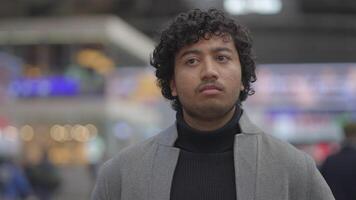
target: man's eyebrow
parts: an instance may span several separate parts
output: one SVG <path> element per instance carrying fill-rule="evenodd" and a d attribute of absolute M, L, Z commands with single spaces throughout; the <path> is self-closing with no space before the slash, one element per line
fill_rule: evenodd
<path fill-rule="evenodd" d="M 181 58 L 189 54 L 202 54 L 202 52 L 200 50 L 196 49 L 192 49 L 184 51 L 180 56 L 179 54 L 179 58 Z"/>
<path fill-rule="evenodd" d="M 181 58 L 189 54 L 202 54 L 202 51 L 198 49 L 192 49 L 184 51 L 181 55 L 178 56 L 178 58 Z M 216 47 L 209 50 L 214 53 L 215 53 L 223 51 L 226 51 L 231 53 L 235 52 L 230 48 L 224 47 Z"/>
<path fill-rule="evenodd" d="M 230 48 L 224 47 L 217 47 L 210 50 L 215 53 L 217 52 L 226 51 L 231 53 L 235 52 Z"/>

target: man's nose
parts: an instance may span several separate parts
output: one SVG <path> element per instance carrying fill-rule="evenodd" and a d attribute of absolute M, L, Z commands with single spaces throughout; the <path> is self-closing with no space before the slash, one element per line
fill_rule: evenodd
<path fill-rule="evenodd" d="M 218 79 L 219 75 L 217 65 L 218 64 L 214 63 L 213 59 L 212 59 L 208 58 L 210 59 L 205 59 L 204 63 L 201 70 L 201 76 L 202 80 L 209 80 L 213 79 L 214 80 Z"/>

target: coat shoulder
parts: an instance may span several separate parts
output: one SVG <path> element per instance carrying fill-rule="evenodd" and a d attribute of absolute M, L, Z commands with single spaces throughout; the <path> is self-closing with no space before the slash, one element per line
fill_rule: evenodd
<path fill-rule="evenodd" d="M 121 196 L 121 192 L 123 185 L 127 180 L 128 175 L 138 170 L 134 168 L 145 168 L 146 161 L 154 156 L 154 151 L 156 144 L 156 135 L 143 141 L 129 146 L 123 149 L 119 152 L 113 157 L 105 162 L 100 168 L 97 181 L 92 193 L 92 199 L 106 199 L 117 198 Z"/>
<path fill-rule="evenodd" d="M 111 165 L 116 169 L 120 168 L 124 165 L 132 166 L 133 165 L 144 157 L 151 155 L 149 154 L 154 154 L 157 144 L 157 136 L 153 136 L 143 141 L 136 143 L 124 148 L 114 156 L 111 160 Z"/>
<path fill-rule="evenodd" d="M 268 154 L 268 158 L 274 159 L 278 159 L 279 161 L 296 164 L 298 165 L 305 164 L 307 158 L 308 161 L 309 157 L 305 152 L 304 152 L 298 149 L 289 143 L 285 141 L 283 141 L 269 134 L 262 133 L 261 135 L 260 133 L 260 147 L 266 155 L 267 156 Z"/>

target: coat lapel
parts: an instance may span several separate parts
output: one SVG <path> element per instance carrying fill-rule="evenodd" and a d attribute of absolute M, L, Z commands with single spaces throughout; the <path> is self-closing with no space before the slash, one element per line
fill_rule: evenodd
<path fill-rule="evenodd" d="M 241 128 L 242 133 L 235 136 L 234 151 L 235 175 L 236 191 L 238 200 L 254 200 L 256 191 L 257 172 L 258 158 L 258 139 L 260 130 L 255 126 L 251 123 L 246 114 L 243 114 L 240 119 L 239 123 Z"/>
<path fill-rule="evenodd" d="M 178 148 L 173 147 L 175 141 L 177 137 L 177 133 L 176 126 L 174 125 L 169 128 L 163 132 L 158 135 L 158 144 L 152 168 L 152 175 L 150 185 L 150 195 L 149 200 L 169 200 L 170 198 L 171 185 L 176 165 L 178 160 L 179 152 Z"/>
<path fill-rule="evenodd" d="M 237 198 L 239 200 L 253 200 L 256 191 L 257 165 L 257 136 L 253 136 L 238 134 L 235 139 L 234 157 L 235 169 L 235 178 Z"/>

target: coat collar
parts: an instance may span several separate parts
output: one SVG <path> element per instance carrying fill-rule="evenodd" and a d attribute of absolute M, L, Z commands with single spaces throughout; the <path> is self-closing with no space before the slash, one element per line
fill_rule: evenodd
<path fill-rule="evenodd" d="M 176 121 L 175 123 L 171 125 L 171 126 L 161 132 L 157 135 L 157 140 L 160 145 L 169 146 L 173 147 L 176 140 L 178 136 Z M 250 121 L 249 117 L 243 112 L 239 121 L 239 126 L 240 124 L 242 134 L 246 134 L 248 135 L 252 134 L 252 135 L 261 133 L 262 131 Z"/>

